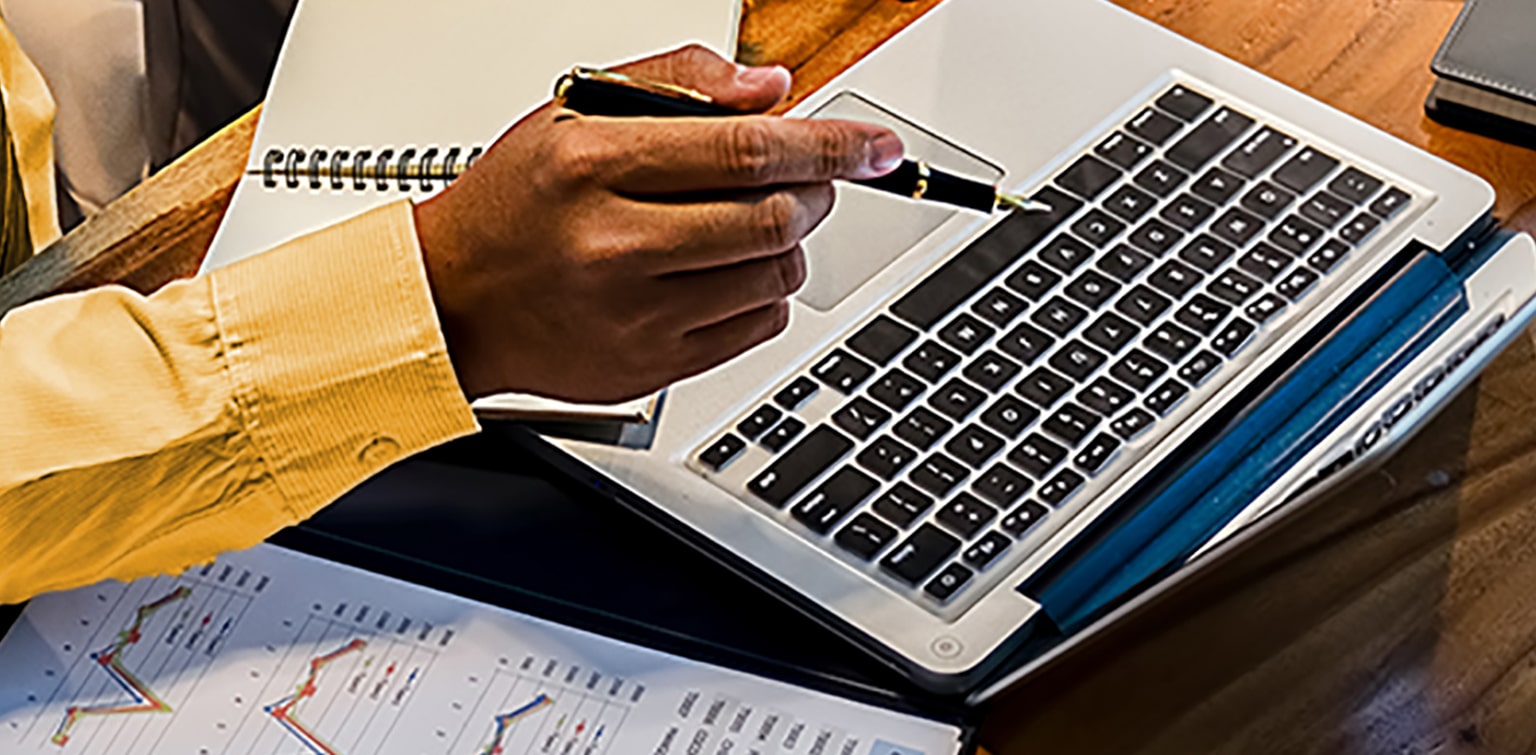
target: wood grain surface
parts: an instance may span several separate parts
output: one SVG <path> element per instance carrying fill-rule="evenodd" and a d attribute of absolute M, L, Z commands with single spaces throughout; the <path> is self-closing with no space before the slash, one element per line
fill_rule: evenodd
<path fill-rule="evenodd" d="M 1130 753 L 1382 753 L 1523 753 L 1536 751 L 1536 454 L 1536 342 L 1528 332 L 1391 463 L 1270 534 L 1259 545 L 1106 634 L 991 707 L 982 740 L 995 755 Z M 1457 0 L 1117 0 L 1120 4 L 1487 178 L 1498 189 L 1500 217 L 1536 231 L 1536 153 L 1437 126 L 1421 114 L 1431 80 L 1427 63 L 1461 6 Z M 144 291 L 195 269 L 244 161 L 254 126 L 253 112 L 0 283 L 0 308 L 56 291 L 120 279 Z M 795 71 L 797 95 L 811 91 L 935 4 L 937 0 L 747 0 L 738 55 L 745 61 L 782 63 Z"/>

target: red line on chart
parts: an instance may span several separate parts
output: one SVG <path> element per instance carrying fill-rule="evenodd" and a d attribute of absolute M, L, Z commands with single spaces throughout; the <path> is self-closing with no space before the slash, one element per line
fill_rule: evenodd
<path fill-rule="evenodd" d="M 133 698 L 133 703 L 90 706 L 70 706 L 66 711 L 66 716 L 50 740 L 56 745 L 63 746 L 69 742 L 71 730 L 83 717 L 141 713 L 172 713 L 171 706 L 158 697 L 150 688 L 122 665 L 122 655 L 126 648 L 136 644 L 142 639 L 142 626 L 148 618 L 168 604 L 185 599 L 192 593 L 188 587 L 182 586 L 156 601 L 139 607 L 132 625 L 118 635 L 116 643 L 108 649 L 91 655 L 92 659 Z"/>
<path fill-rule="evenodd" d="M 361 650 L 368 643 L 359 638 L 330 653 L 316 657 L 309 662 L 309 673 L 292 694 L 263 709 L 317 755 L 339 755 L 333 748 L 296 718 L 298 704 L 311 697 L 317 692 L 316 679 L 326 665 L 350 653 Z"/>

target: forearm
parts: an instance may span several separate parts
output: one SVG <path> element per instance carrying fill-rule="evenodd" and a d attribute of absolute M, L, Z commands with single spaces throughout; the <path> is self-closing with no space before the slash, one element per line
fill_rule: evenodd
<path fill-rule="evenodd" d="M 474 429 L 473 418 L 456 382 L 435 318 L 407 205 L 396 204 L 203 278 L 172 284 L 146 299 L 123 289 L 105 289 L 49 300 L 17 310 L 0 323 L 0 515 L 0 603 L 109 577 L 126 579 L 180 568 L 256 542 L 313 512 L 386 465 L 408 454 Z"/>

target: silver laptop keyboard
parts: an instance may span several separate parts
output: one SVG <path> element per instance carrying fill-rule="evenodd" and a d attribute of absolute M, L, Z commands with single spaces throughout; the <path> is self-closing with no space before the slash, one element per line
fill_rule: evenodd
<path fill-rule="evenodd" d="M 1054 211 L 1007 216 L 770 394 L 726 433 L 692 455 L 690 466 L 874 580 L 937 613 L 955 608 L 1038 546 L 1093 493 L 1142 457 L 1168 429 L 1159 425 L 1178 405 L 1201 402 L 1237 369 L 1230 362 L 1265 343 L 1316 300 L 1343 259 L 1413 203 L 1411 193 L 1185 85 L 1171 86 L 1036 193 Z"/>

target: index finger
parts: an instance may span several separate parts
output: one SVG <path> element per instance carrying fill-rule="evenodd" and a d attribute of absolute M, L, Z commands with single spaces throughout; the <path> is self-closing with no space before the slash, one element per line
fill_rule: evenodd
<path fill-rule="evenodd" d="M 905 150 L 897 134 L 881 126 L 853 121 L 826 119 L 790 119 L 766 115 L 712 118 L 582 118 L 601 132 L 603 140 L 616 149 L 596 168 L 599 179 L 615 190 L 637 195 L 764 187 L 783 184 L 815 183 L 839 179 L 865 179 L 884 175 L 901 163 Z"/>

